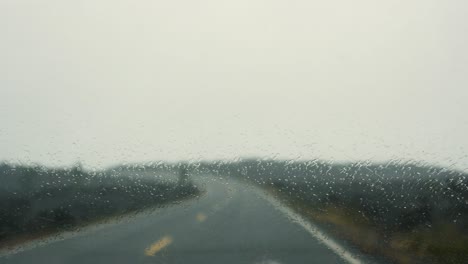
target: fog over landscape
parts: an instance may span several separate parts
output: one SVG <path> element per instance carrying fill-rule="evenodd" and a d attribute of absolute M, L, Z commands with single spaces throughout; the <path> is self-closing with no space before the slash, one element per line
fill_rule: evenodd
<path fill-rule="evenodd" d="M 468 263 L 468 28 L 468 1 L 455 0 L 373 1 L 237 0 L 166 1 L 92 0 L 8 0 L 0 1 L 0 263 L 343 263 Z"/>
<path fill-rule="evenodd" d="M 123 162 L 141 162 L 163 160 L 233 159 L 239 157 L 261 157 L 291 159 L 362 160 L 416 160 L 468 171 L 468 123 L 467 114 L 468 38 L 467 3 L 463 1 L 393 1 L 386 3 L 365 0 L 353 1 L 177 1 L 87 1 L 40 1 L 21 0 L 0 2 L 0 161 L 44 164 L 54 166 L 71 165 L 80 160 L 86 167 L 105 167 Z"/>

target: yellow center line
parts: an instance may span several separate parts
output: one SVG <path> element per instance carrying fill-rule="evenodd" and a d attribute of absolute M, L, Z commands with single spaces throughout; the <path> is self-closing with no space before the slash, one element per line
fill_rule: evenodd
<path fill-rule="evenodd" d="M 171 236 L 165 236 L 159 240 L 151 245 L 147 248 L 145 250 L 145 255 L 148 256 L 153 256 L 161 250 L 169 245 L 173 242 L 173 240 Z"/>
<path fill-rule="evenodd" d="M 207 216 L 206 215 L 202 213 L 198 213 L 196 216 L 196 220 L 199 222 L 204 222 L 207 218 Z"/>

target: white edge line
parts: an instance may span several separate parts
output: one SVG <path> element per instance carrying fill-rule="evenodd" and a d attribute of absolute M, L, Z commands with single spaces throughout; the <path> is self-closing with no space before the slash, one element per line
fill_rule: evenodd
<path fill-rule="evenodd" d="M 312 224 L 306 220 L 300 215 L 296 213 L 291 209 L 283 204 L 282 202 L 275 198 L 258 189 L 257 190 L 259 195 L 267 201 L 271 203 L 274 207 L 297 223 L 302 227 L 310 234 L 315 238 L 325 245 L 338 255 L 344 260 L 352 264 L 361 264 L 365 263 L 361 260 L 356 258 L 355 256 L 329 237 L 320 231 L 319 228 Z"/>
<path fill-rule="evenodd" d="M 65 231 L 45 236 L 41 238 L 33 239 L 9 248 L 4 248 L 0 249 L 0 258 L 4 258 L 12 256 L 22 252 L 32 250 L 36 248 L 43 247 L 48 245 L 77 237 L 89 235 L 94 233 L 102 229 L 114 226 L 120 224 L 128 223 L 137 218 L 146 217 L 157 214 L 164 210 L 171 210 L 175 207 L 150 207 L 141 211 L 120 215 L 114 216 L 108 219 L 103 220 L 100 222 L 94 223 L 80 227 L 76 230 Z M 191 199 L 177 202 L 175 203 L 179 205 L 184 205 L 190 203 Z M 170 203 L 165 205 L 172 205 Z"/>

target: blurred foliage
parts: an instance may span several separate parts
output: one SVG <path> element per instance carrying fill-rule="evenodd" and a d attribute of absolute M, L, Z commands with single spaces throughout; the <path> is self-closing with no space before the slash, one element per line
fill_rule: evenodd
<path fill-rule="evenodd" d="M 80 165 L 65 169 L 55 169 L 36 166 L 22 166 L 6 164 L 0 164 L 0 226 L 0 244 L 7 245 L 9 240 L 24 236 L 34 237 L 39 234 L 43 234 L 80 227 L 93 221 L 133 212 L 150 207 L 161 206 L 190 197 L 198 195 L 201 191 L 187 179 L 181 184 L 163 177 L 156 177 L 162 174 L 173 174 L 175 178 L 179 172 L 178 166 L 168 166 L 136 167 L 126 166 L 116 167 L 105 171 L 93 172 L 84 171 Z"/>
<path fill-rule="evenodd" d="M 228 175 L 260 186 L 280 198 L 299 213 L 307 217 L 333 234 L 349 241 L 364 252 L 384 257 L 399 263 L 468 263 L 468 175 L 459 171 L 423 164 L 394 161 L 383 164 L 373 164 L 369 162 L 341 163 L 326 162 L 318 160 L 298 162 L 292 161 L 257 160 L 243 160 L 235 162 L 202 163 L 205 169 L 220 175 Z"/>
<path fill-rule="evenodd" d="M 235 180 L 245 181 L 265 189 L 330 233 L 346 240 L 366 253 L 384 257 L 397 263 L 468 263 L 468 175 L 462 172 L 430 165 L 396 161 L 374 164 L 369 162 L 337 163 L 317 160 L 305 161 L 251 160 L 216 161 L 180 164 L 158 163 L 154 164 L 118 166 L 105 171 L 87 172 L 78 165 L 69 169 L 54 169 L 30 166 L 0 165 L 0 240 L 19 234 L 72 228 L 102 217 L 122 214 L 198 195 L 200 191 L 195 187 L 187 175 L 208 174 L 221 178 L 228 176 Z"/>

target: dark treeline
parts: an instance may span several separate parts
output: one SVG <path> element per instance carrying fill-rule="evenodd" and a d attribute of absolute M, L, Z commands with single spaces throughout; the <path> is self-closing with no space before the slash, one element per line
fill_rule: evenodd
<path fill-rule="evenodd" d="M 298 212 L 337 236 L 349 241 L 364 252 L 381 256 L 400 263 L 468 263 L 468 175 L 459 171 L 433 166 L 395 162 L 375 164 L 367 162 L 335 163 L 316 160 L 299 162 L 264 160 L 242 160 L 235 162 L 208 162 L 193 164 L 168 164 L 120 166 L 98 172 L 85 171 L 79 166 L 67 169 L 53 169 L 36 166 L 16 166 L 5 164 L 0 166 L 0 242 L 19 234 L 31 234 L 75 227 L 102 217 L 122 214 L 198 195 L 200 191 L 193 185 L 190 178 L 200 174 L 211 174 L 223 177 L 227 176 L 259 186 L 282 200 Z"/>
<path fill-rule="evenodd" d="M 197 196 L 201 192 L 188 179 L 182 184 L 172 179 L 178 177 L 180 166 L 176 165 L 132 166 L 120 166 L 105 171 L 93 172 L 87 171 L 78 165 L 71 168 L 54 169 L 37 166 L 23 166 L 4 164 L 0 164 L 0 244 L 4 246 L 11 245 L 12 239 L 32 237 L 82 226 L 93 221 L 137 211 L 149 207 L 161 206 L 190 197 Z"/>
<path fill-rule="evenodd" d="M 367 252 L 386 256 L 399 263 L 412 263 L 430 260 L 443 263 L 459 263 L 468 261 L 468 176 L 464 173 L 439 167 L 408 163 L 390 162 L 385 164 L 359 163 L 336 164 L 317 160 L 300 162 L 257 160 L 244 160 L 239 162 L 229 163 L 223 162 L 202 164 L 203 168 L 216 174 L 227 175 L 254 183 L 265 188 L 285 201 L 299 212 L 322 224 L 334 233 L 350 240 Z"/>

